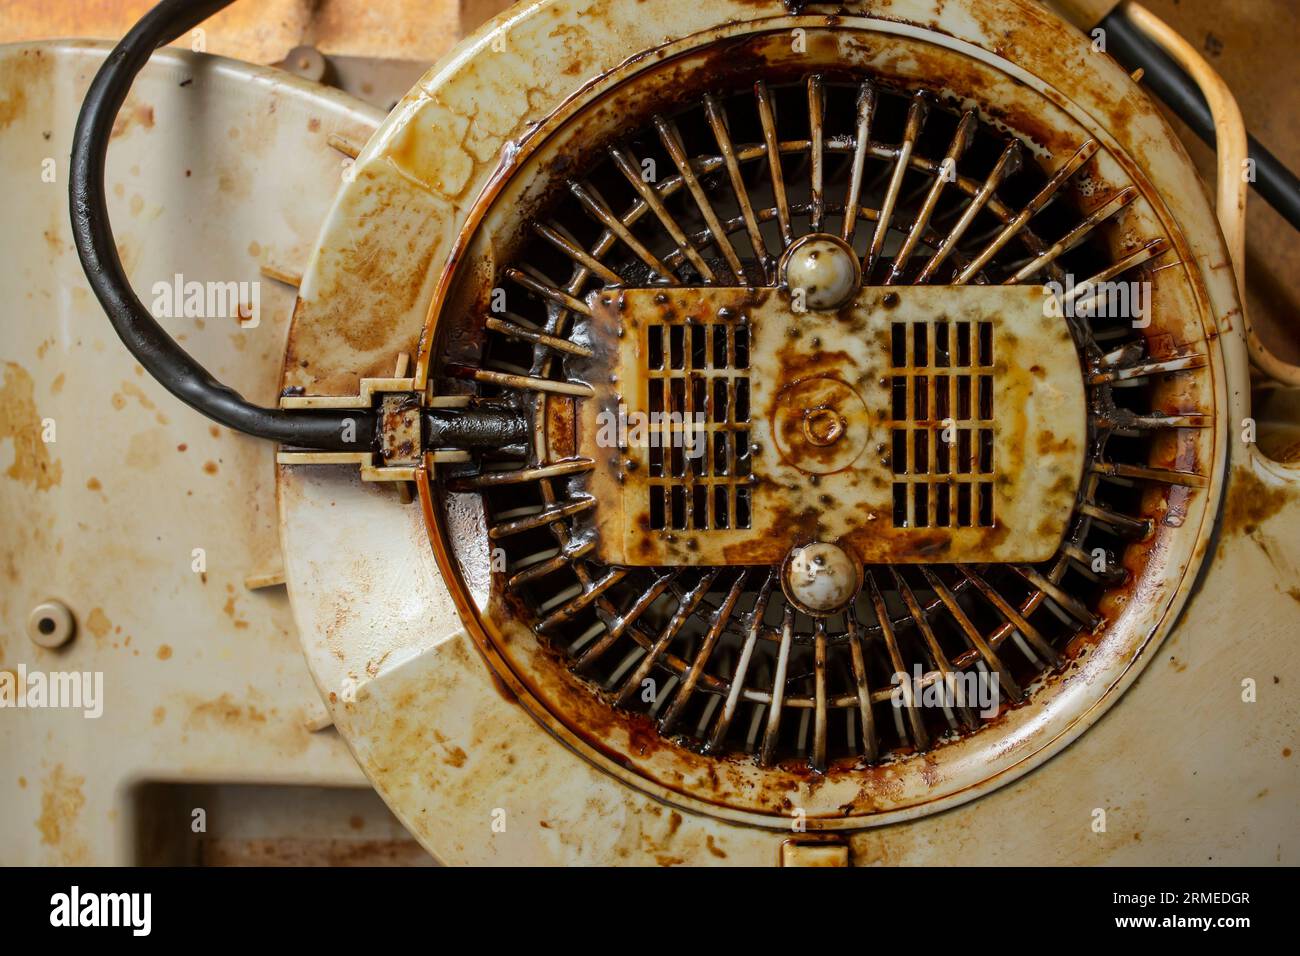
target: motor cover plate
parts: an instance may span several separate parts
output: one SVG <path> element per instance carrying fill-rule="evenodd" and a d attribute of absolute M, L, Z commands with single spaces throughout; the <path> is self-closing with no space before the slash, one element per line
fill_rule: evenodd
<path fill-rule="evenodd" d="M 581 370 L 597 394 L 580 405 L 578 451 L 597 462 L 591 480 L 600 559 L 625 566 L 778 564 L 793 547 L 815 540 L 838 542 L 868 563 L 1034 562 L 1050 558 L 1062 539 L 1079 487 L 1086 434 L 1084 383 L 1068 326 L 1049 308 L 1043 287 L 928 287 L 866 288 L 838 311 L 801 310 L 786 288 L 675 288 L 608 290 L 590 296 L 592 357 Z"/>

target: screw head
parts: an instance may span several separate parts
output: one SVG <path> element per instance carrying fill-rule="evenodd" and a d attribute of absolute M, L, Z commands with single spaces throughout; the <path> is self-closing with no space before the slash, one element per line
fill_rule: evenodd
<path fill-rule="evenodd" d="M 827 542 L 816 542 L 790 550 L 782 569 L 783 589 L 788 599 L 800 610 L 814 616 L 828 616 L 844 609 L 855 599 L 861 587 L 863 574 L 861 562 L 840 546 Z"/>
<path fill-rule="evenodd" d="M 66 644 L 75 634 L 75 620 L 70 610 L 62 602 L 52 599 L 39 604 L 33 608 L 28 617 L 27 629 L 30 639 L 39 646 L 52 649 Z"/>
<path fill-rule="evenodd" d="M 821 447 L 832 445 L 843 436 L 847 426 L 846 420 L 834 408 L 820 407 L 806 410 L 803 417 L 802 428 L 805 437 L 811 444 Z"/>
<path fill-rule="evenodd" d="M 802 238 L 791 246 L 783 259 L 783 273 L 785 284 L 789 290 L 803 289 L 805 303 L 809 309 L 820 310 L 836 309 L 845 304 L 855 295 L 861 283 L 861 265 L 856 254 L 850 246 L 838 237 L 822 234 L 813 234 Z"/>

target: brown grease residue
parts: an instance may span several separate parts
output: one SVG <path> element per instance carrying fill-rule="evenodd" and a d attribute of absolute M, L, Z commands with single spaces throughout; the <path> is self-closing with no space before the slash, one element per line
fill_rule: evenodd
<path fill-rule="evenodd" d="M 231 727 L 266 724 L 267 713 L 251 703 L 243 704 L 238 702 L 227 692 L 214 699 L 200 702 L 191 706 L 190 723 L 205 722 L 219 723 Z"/>
<path fill-rule="evenodd" d="M 128 397 L 133 398 L 146 410 L 155 410 L 156 405 L 137 384 L 130 381 L 124 381 L 121 386 L 121 391 L 111 396 L 111 402 L 115 410 L 121 410 L 126 406 Z"/>
<path fill-rule="evenodd" d="M 0 91 L 4 92 L 6 98 L 0 101 L 0 130 L 25 117 L 29 109 L 28 90 L 42 88 L 44 77 L 54 62 L 46 58 L 42 49 L 23 51 L 21 55 L 0 60 Z"/>
<path fill-rule="evenodd" d="M 227 599 L 222 609 L 224 614 L 231 618 L 233 624 L 236 629 L 244 629 L 249 626 L 248 621 L 237 616 L 236 601 L 236 597 L 234 587 L 228 584 L 226 589 L 227 591 Z"/>
<path fill-rule="evenodd" d="M 92 609 L 86 620 L 86 627 L 98 640 L 106 637 L 112 629 L 112 624 L 102 609 L 97 606 Z"/>
<path fill-rule="evenodd" d="M 42 420 L 36 406 L 34 382 L 29 373 L 21 366 L 12 362 L 5 362 L 4 385 L 0 390 L 0 440 L 11 439 L 14 446 L 14 460 L 4 475 L 29 485 L 39 491 L 45 491 L 60 484 L 62 477 L 62 462 L 51 458 L 48 446 L 42 436 Z"/>
<path fill-rule="evenodd" d="M 82 789 L 85 783 L 85 777 L 68 774 L 59 763 L 45 780 L 41 800 L 41 812 L 35 824 L 42 834 L 42 844 L 65 849 L 65 857 L 69 848 L 64 842 L 71 837 L 78 817 L 85 804 L 85 799 Z"/>
<path fill-rule="evenodd" d="M 1287 488 L 1270 486 L 1261 480 L 1249 467 L 1244 465 L 1238 467 L 1233 474 L 1223 512 L 1222 530 L 1225 535 L 1254 533 L 1258 527 L 1288 504 L 1294 498 Z"/>
<path fill-rule="evenodd" d="M 448 738 L 435 729 L 432 733 L 433 738 L 441 747 L 444 753 L 443 763 L 456 768 L 463 767 L 467 761 L 467 753 L 460 747 L 449 743 Z"/>
<path fill-rule="evenodd" d="M 152 129 L 154 125 L 154 110 L 152 105 L 138 103 L 134 104 L 129 103 L 121 111 L 115 120 L 111 134 L 111 139 L 124 135 L 134 127 L 138 127 L 142 129 Z"/>

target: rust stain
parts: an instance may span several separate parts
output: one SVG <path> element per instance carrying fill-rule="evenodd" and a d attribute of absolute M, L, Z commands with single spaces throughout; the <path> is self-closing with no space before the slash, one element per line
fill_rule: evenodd
<path fill-rule="evenodd" d="M 41 812 L 35 824 L 41 834 L 41 843 L 60 850 L 66 862 L 71 862 L 84 855 L 84 848 L 74 835 L 77 820 L 85 804 L 83 789 L 85 782 L 84 776 L 68 774 L 59 763 L 44 781 L 41 799 Z"/>
<path fill-rule="evenodd" d="M 463 767 L 467 761 L 467 753 L 460 747 L 449 743 L 447 737 L 435 730 L 431 733 L 435 740 L 442 748 L 444 752 L 443 762 L 448 765 L 457 768 Z"/>
<path fill-rule="evenodd" d="M 121 410 L 126 406 L 128 397 L 133 398 L 146 410 L 155 410 L 156 405 L 138 385 L 130 381 L 124 381 L 121 386 L 121 391 L 112 395 L 111 402 L 115 410 Z"/>
<path fill-rule="evenodd" d="M 35 402 L 34 380 L 23 367 L 13 362 L 5 362 L 4 388 L 0 388 L 0 440 L 11 439 L 14 446 L 14 460 L 5 473 L 8 477 L 29 485 L 40 492 L 60 485 L 62 477 L 62 462 L 51 458 L 48 446 L 42 436 L 43 424 Z"/>
<path fill-rule="evenodd" d="M 5 128 L 24 116 L 27 110 L 27 99 L 26 92 L 22 85 L 1 81 L 8 94 L 7 98 L 0 102 L 0 128 Z"/>
<path fill-rule="evenodd" d="M 114 123 L 110 138 L 117 138 L 126 134 L 133 128 L 138 127 L 145 130 L 152 129 L 154 125 L 154 110 L 152 105 L 137 103 L 128 103 L 122 109 Z"/>
<path fill-rule="evenodd" d="M 50 71 L 53 62 L 40 50 L 23 51 L 22 57 L 9 57 L 0 62 L 0 92 L 4 97 L 0 102 L 0 129 L 4 129 L 27 116 L 30 104 L 28 94 L 30 90 L 39 89 L 45 82 L 45 75 Z"/>
<path fill-rule="evenodd" d="M 173 650 L 169 644 L 161 644 L 156 653 L 157 659 L 161 661 L 165 661 L 171 658 L 173 654 Z"/>
<path fill-rule="evenodd" d="M 249 625 L 247 620 L 237 617 L 236 606 L 236 596 L 233 586 L 228 584 L 226 589 L 227 591 L 227 600 L 223 607 L 223 613 L 232 619 L 233 626 L 237 629 L 246 629 Z"/>
<path fill-rule="evenodd" d="M 1247 466 L 1242 465 L 1236 469 L 1229 485 L 1227 499 L 1224 506 L 1222 528 L 1224 534 L 1252 534 L 1265 522 L 1293 500 L 1293 494 L 1289 489 L 1267 485 Z"/>
<path fill-rule="evenodd" d="M 112 629 L 112 623 L 100 606 L 92 609 L 86 620 L 86 627 L 94 636 L 98 640 L 104 639 Z"/>
<path fill-rule="evenodd" d="M 214 723 L 234 728 L 266 725 L 268 713 L 252 703 L 240 703 L 229 693 L 224 693 L 216 698 L 194 704 L 191 708 L 188 723 L 192 725 L 200 723 Z"/>

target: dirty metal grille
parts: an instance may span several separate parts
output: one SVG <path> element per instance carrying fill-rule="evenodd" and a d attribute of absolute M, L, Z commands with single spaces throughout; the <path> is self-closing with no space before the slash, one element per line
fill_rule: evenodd
<path fill-rule="evenodd" d="M 895 526 L 917 528 L 994 527 L 994 397 L 993 360 L 994 327 L 992 322 L 891 322 L 891 456 L 894 475 L 892 520 Z"/>
<path fill-rule="evenodd" d="M 1046 559 L 1056 551 L 1072 512 L 1086 443 L 1085 391 L 1073 340 L 1064 324 L 1044 312 L 1041 289 L 1000 285 L 971 290 L 917 286 L 858 290 L 836 310 L 800 311 L 786 290 L 715 286 L 603 291 L 589 297 L 588 337 L 598 358 L 571 365 L 593 388 L 577 412 L 577 454 L 593 464 L 586 489 L 593 495 L 594 556 L 612 565 L 779 565 L 793 548 L 815 541 L 835 542 L 866 563 L 987 562 Z M 744 369 L 711 367 L 736 358 L 708 351 L 713 339 L 742 342 Z M 993 473 L 994 458 L 1012 460 L 1020 448 L 1035 449 L 1035 468 Z M 932 343 L 950 341 L 954 352 L 931 354 Z M 996 366 L 991 343 L 1006 330 Z M 995 417 L 994 404 L 1009 410 Z"/>
<path fill-rule="evenodd" d="M 690 322 L 675 325 L 650 321 L 644 326 L 645 343 L 637 342 L 637 353 L 644 357 L 647 388 L 646 416 L 630 425 L 648 430 L 641 440 L 647 445 L 649 479 L 644 490 L 650 531 L 748 529 L 751 523 L 750 456 L 749 328 L 726 322 Z"/>
<path fill-rule="evenodd" d="M 1018 287 L 1075 277 L 1081 307 L 1093 282 L 1152 279 L 1170 254 L 1166 238 L 1123 233 L 1126 209 L 1139 195 L 1112 167 L 1099 173 L 1099 142 L 1087 138 L 1048 155 L 923 91 L 891 89 L 870 78 L 833 82 L 819 75 L 771 85 L 758 75 L 746 83 L 669 103 L 670 89 L 653 121 L 600 144 L 580 168 L 556 162 L 538 174 L 554 177 L 550 203 L 528 213 L 527 237 L 499 267 L 494 284 L 509 291 L 506 309 L 491 309 L 451 341 L 481 343 L 471 362 L 458 352 L 433 379 L 439 391 L 518 401 L 538 422 L 537 442 L 491 453 L 439 474 L 448 507 L 462 508 L 467 494 L 481 499 L 490 545 L 506 556 L 492 577 L 493 596 L 615 714 L 653 723 L 660 736 L 701 753 L 830 771 L 906 756 L 985 726 L 991 715 L 966 703 L 941 709 L 894 705 L 891 675 L 921 670 L 926 688 L 959 673 L 997 674 L 1001 708 L 1022 705 L 1038 681 L 1076 654 L 1124 594 L 1130 572 L 1116 555 L 1139 553 L 1156 520 L 1207 488 L 1206 466 L 1173 451 L 1188 431 L 1211 427 L 1214 414 L 1194 399 L 1208 360 L 1201 342 L 1139 333 L 1131 323 L 1087 315 L 1060 320 L 1087 388 L 1087 446 L 1081 476 L 1070 477 L 1065 535 L 1049 559 L 958 563 L 932 553 L 924 563 L 867 562 L 856 601 L 838 614 L 811 618 L 785 599 L 776 565 L 714 564 L 684 546 L 671 562 L 639 564 L 604 561 L 597 513 L 610 503 L 592 488 L 598 476 L 626 474 L 618 449 L 579 454 L 575 423 L 611 373 L 612 353 L 592 338 L 592 292 L 685 287 L 776 289 L 779 258 L 802 235 L 825 232 L 842 238 L 860 258 L 864 289 Z M 934 314 L 924 333 L 901 336 L 904 361 L 892 362 L 893 331 L 880 344 L 882 409 L 905 437 L 871 446 L 884 468 L 887 509 L 871 526 L 906 525 L 918 549 L 959 532 L 997 540 L 1008 515 L 982 503 L 980 488 L 1034 468 L 1038 447 L 989 457 L 984 434 L 1017 409 L 989 406 L 982 382 L 1007 345 L 978 325 L 942 328 Z M 709 455 L 692 476 L 715 497 L 672 499 L 693 466 L 666 457 L 646 484 L 650 498 L 665 491 L 643 540 L 729 535 L 740 520 L 738 437 L 747 427 L 732 393 L 725 421 L 708 421 Z M 729 338 L 725 365 L 705 324 L 703 359 L 684 330 L 676 369 L 672 333 L 646 348 L 645 373 L 664 390 L 649 404 L 667 411 L 697 400 L 696 381 L 733 388 L 745 369 Z M 944 464 L 934 438 L 944 400 L 963 433 Z M 1178 400 L 1154 398 L 1169 381 L 1186 384 Z M 763 379 L 749 371 L 751 393 Z"/>

